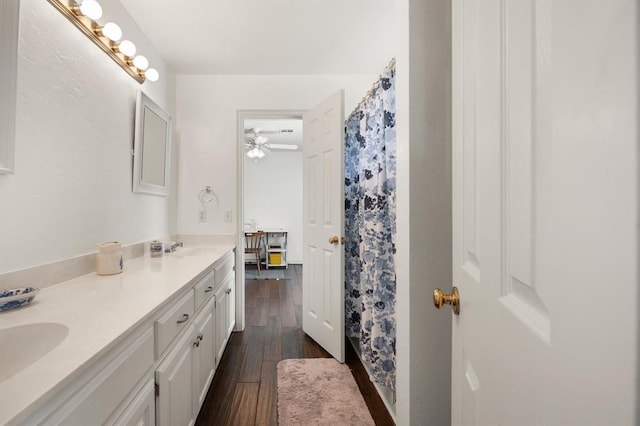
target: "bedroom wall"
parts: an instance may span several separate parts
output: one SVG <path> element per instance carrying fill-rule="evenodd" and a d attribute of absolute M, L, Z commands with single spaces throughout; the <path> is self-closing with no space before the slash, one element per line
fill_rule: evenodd
<path fill-rule="evenodd" d="M 257 161 L 245 157 L 244 166 L 245 203 L 244 218 L 244 223 L 256 220 L 259 229 L 284 229 L 288 232 L 287 263 L 302 263 L 303 201 L 303 187 L 302 183 L 303 155 L 301 151 L 293 152 L 272 151 L 264 158 Z"/>
<path fill-rule="evenodd" d="M 22 0 L 21 4 L 18 60 L 15 150 L 15 173 L 0 176 L 0 274 L 95 252 L 97 243 L 116 239 L 125 244 L 143 241 L 174 233 L 175 214 L 175 172 L 172 181 L 172 197 L 132 194 L 132 167 L 131 152 L 133 140 L 136 92 L 141 88 L 174 116 L 175 77 L 150 42 L 133 22 L 117 0 L 101 0 L 105 15 L 113 19 L 161 74 L 159 82 L 140 85 L 120 68 L 47 1 Z"/>

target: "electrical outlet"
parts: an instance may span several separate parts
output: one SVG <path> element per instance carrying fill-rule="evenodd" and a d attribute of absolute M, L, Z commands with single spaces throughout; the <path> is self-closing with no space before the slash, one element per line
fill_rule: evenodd
<path fill-rule="evenodd" d="M 206 222 L 207 220 L 207 211 L 205 210 L 200 210 L 199 213 L 199 222 Z"/>
<path fill-rule="evenodd" d="M 224 221 L 227 222 L 232 222 L 232 214 L 231 210 L 225 210 L 224 213 Z"/>

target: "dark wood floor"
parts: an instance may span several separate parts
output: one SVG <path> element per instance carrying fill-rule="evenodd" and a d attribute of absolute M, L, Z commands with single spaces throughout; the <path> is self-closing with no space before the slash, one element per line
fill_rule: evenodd
<path fill-rule="evenodd" d="M 248 280 L 245 287 L 246 325 L 244 332 L 234 332 L 229 342 L 196 422 L 196 426 L 211 425 L 277 425 L 277 401 L 276 368 L 278 362 L 284 359 L 331 357 L 301 330 L 302 286 L 302 270 L 300 265 L 291 265 L 286 271 L 287 280 Z M 377 425 L 394 425 L 393 421 L 350 345 L 347 343 L 347 363 L 350 367 L 367 405 Z"/>

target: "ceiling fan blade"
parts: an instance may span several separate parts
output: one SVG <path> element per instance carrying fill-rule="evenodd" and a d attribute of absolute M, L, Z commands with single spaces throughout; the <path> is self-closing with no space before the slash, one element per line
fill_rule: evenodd
<path fill-rule="evenodd" d="M 272 127 L 273 128 L 262 128 L 253 127 L 249 128 L 244 128 L 245 134 L 259 135 L 257 134 L 270 134 L 289 133 L 293 133 L 293 129 L 284 129 Z"/>
<path fill-rule="evenodd" d="M 297 145 L 289 144 L 263 144 L 267 147 L 272 149 L 291 150 L 295 150 L 299 149 Z"/>

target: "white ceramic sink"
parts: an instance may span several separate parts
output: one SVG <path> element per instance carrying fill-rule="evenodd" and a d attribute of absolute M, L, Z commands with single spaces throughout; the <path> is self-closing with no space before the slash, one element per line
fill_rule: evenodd
<path fill-rule="evenodd" d="M 212 253 L 216 251 L 216 249 L 211 247 L 184 247 L 186 248 L 181 248 L 176 251 L 175 254 L 187 256 L 192 256 L 203 255 Z"/>
<path fill-rule="evenodd" d="M 56 323 L 35 323 L 0 329 L 0 382 L 4 381 L 12 377 L 38 360 L 54 349 L 65 339 L 68 334 L 69 330 L 67 326 Z"/>

